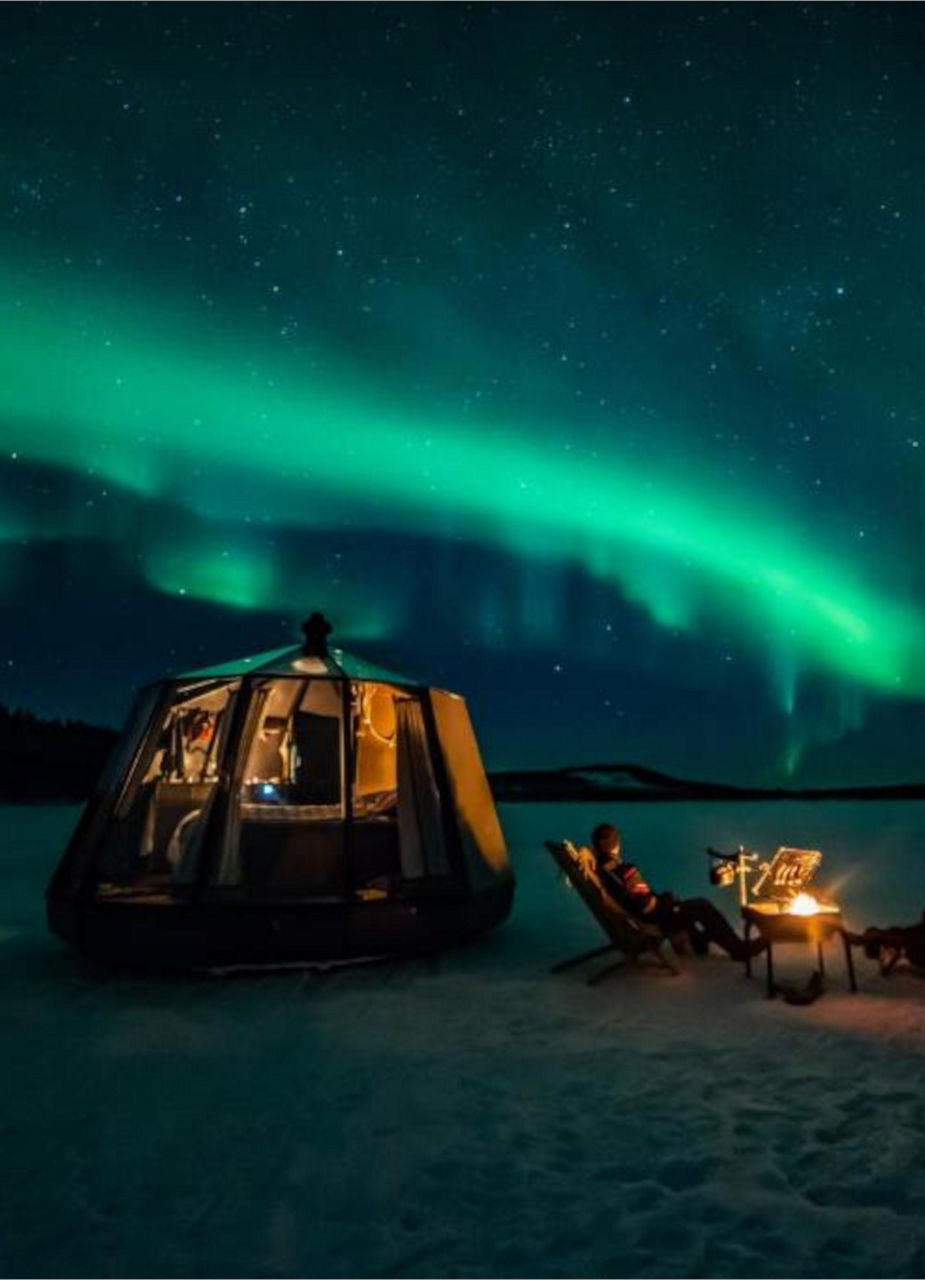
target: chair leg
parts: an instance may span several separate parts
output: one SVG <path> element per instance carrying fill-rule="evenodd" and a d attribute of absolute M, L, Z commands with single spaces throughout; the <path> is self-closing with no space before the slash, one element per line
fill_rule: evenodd
<path fill-rule="evenodd" d="M 767 997 L 772 1000 L 775 995 L 775 988 L 773 966 L 773 948 L 769 939 L 766 952 Z"/>
<path fill-rule="evenodd" d="M 851 947 L 847 934 L 842 930 L 842 938 L 845 954 L 846 967 L 848 972 L 850 989 L 853 994 L 858 990 Z"/>
<path fill-rule="evenodd" d="M 818 967 L 821 975 L 825 977 L 825 966 L 823 945 L 822 941 L 817 941 L 817 953 Z"/>
<path fill-rule="evenodd" d="M 749 946 L 751 930 L 751 920 L 746 918 L 744 924 L 745 964 L 746 978 L 750 979 L 752 975 L 752 966 L 751 955 Z"/>
<path fill-rule="evenodd" d="M 589 960 L 616 950 L 614 944 L 610 943 L 565 960 L 552 966 L 549 971 L 552 974 L 564 972 Z"/>

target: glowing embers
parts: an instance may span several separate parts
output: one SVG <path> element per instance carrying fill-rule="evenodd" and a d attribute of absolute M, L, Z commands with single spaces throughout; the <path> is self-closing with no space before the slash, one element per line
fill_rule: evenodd
<path fill-rule="evenodd" d="M 819 909 L 819 905 L 816 899 L 810 894 L 803 892 L 798 892 L 786 906 L 786 910 L 791 914 L 802 916 L 811 916 L 817 913 Z"/>
<path fill-rule="evenodd" d="M 819 914 L 839 914 L 839 908 L 834 904 L 821 902 L 809 893 L 800 891 L 785 906 L 786 912 L 792 915 L 807 917 Z"/>
<path fill-rule="evenodd" d="M 832 921 L 842 915 L 839 906 L 834 903 L 821 901 L 811 894 L 800 892 L 788 901 L 774 901 L 766 899 L 756 899 L 749 902 L 743 910 L 770 920 L 774 919 L 800 921 L 810 925 L 815 919 Z"/>

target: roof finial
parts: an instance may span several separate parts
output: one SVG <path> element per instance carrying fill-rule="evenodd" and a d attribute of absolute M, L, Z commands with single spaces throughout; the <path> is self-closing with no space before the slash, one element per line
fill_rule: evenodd
<path fill-rule="evenodd" d="M 316 610 L 301 624 L 301 629 L 305 638 L 302 652 L 307 656 L 323 658 L 328 656 L 327 637 L 332 633 L 332 625 L 320 611 Z"/>

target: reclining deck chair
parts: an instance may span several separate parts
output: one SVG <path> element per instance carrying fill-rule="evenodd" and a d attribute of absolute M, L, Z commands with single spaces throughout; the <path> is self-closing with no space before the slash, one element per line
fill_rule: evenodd
<path fill-rule="evenodd" d="M 618 951 L 624 957 L 588 978 L 588 985 L 595 985 L 623 966 L 626 960 L 636 960 L 644 953 L 653 954 L 661 966 L 675 974 L 681 972 L 674 960 L 669 940 L 661 929 L 638 919 L 626 912 L 603 886 L 597 872 L 593 855 L 588 849 L 579 849 L 570 841 L 545 841 L 546 847 L 569 882 L 576 890 L 609 939 L 608 944 L 558 963 L 549 972 L 559 973 L 599 956 Z"/>

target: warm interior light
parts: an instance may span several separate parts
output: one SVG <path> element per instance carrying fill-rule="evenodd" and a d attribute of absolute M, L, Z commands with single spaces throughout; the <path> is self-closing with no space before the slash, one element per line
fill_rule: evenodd
<path fill-rule="evenodd" d="M 813 896 L 805 892 L 800 892 L 795 895 L 788 905 L 788 912 L 795 915 L 806 916 L 814 915 L 820 911 L 821 905 Z"/>

